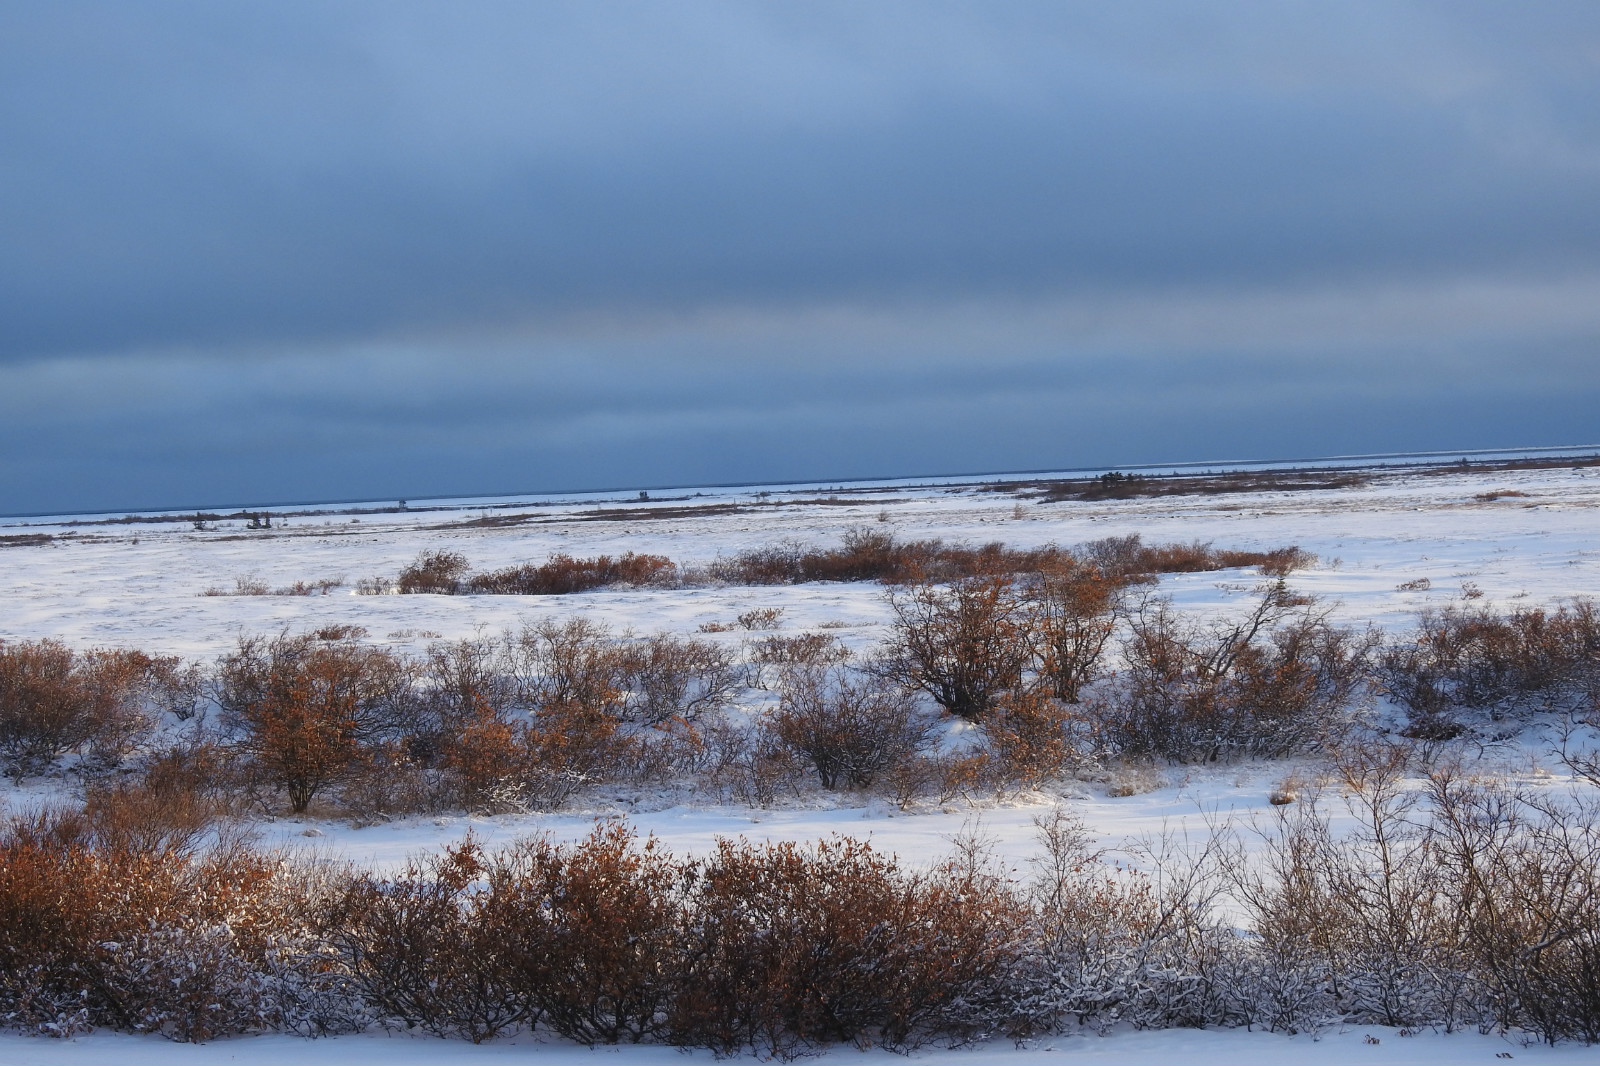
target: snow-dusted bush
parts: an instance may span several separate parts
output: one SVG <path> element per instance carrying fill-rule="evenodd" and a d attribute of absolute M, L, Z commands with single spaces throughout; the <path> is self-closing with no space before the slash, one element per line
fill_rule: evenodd
<path fill-rule="evenodd" d="M 663 633 L 641 640 L 622 643 L 618 648 L 618 678 L 623 690 L 620 713 L 626 720 L 647 725 L 660 723 L 672 718 L 692 719 L 704 713 L 725 707 L 733 698 L 739 681 L 731 652 L 716 643 Z"/>
<path fill-rule="evenodd" d="M 1281 1017 L 1316 1021 L 1346 1020 L 1399 1027 L 1438 1026 L 1448 1030 L 1487 1021 L 1487 997 L 1470 964 L 1462 936 L 1461 913 L 1448 870 L 1439 861 L 1437 826 L 1422 808 L 1422 796 L 1405 785 L 1409 754 L 1404 746 L 1366 745 L 1349 748 L 1339 758 L 1342 805 L 1352 827 L 1347 833 L 1334 834 L 1329 815 L 1313 794 L 1278 809 L 1274 823 L 1258 829 L 1263 846 L 1257 863 L 1230 862 L 1230 883 L 1250 918 L 1256 939 L 1258 999 Z"/>
<path fill-rule="evenodd" d="M 1529 1028 L 1550 1043 L 1567 1038 L 1600 1043 L 1600 867 L 1600 810 L 1592 796 L 1551 795 L 1444 771 L 1431 776 L 1433 856 L 1447 871 L 1447 892 L 1460 924 L 1462 944 L 1474 979 L 1487 990 L 1485 1008 L 1499 1025 Z"/>
<path fill-rule="evenodd" d="M 452 594 L 461 590 L 464 578 L 470 568 L 468 560 L 461 554 L 442 549 L 422 552 L 413 563 L 402 569 L 395 584 L 396 591 L 402 594 Z"/>
<path fill-rule="evenodd" d="M 356 1030 L 374 1021 L 472 1040 L 536 1026 L 585 1043 L 650 1040 L 787 1056 L 838 1041 L 899 1047 L 1004 1032 L 1017 1036 L 1078 1028 L 1254 1025 L 1291 1033 L 1343 1022 L 1413 1027 L 1493 1026 L 1529 1030 L 1548 1040 L 1600 1041 L 1600 832 L 1592 802 L 1434 773 L 1422 793 L 1408 787 L 1405 747 L 1347 747 L 1336 780 L 1355 831 L 1339 836 L 1312 790 L 1261 827 L 1257 861 L 1225 826 L 1198 842 L 1169 837 L 1135 851 L 1128 867 L 1106 862 L 1067 815 L 1040 821 L 1042 852 L 1032 879 L 1018 884 L 988 869 L 974 840 L 936 868 L 913 871 L 847 837 L 806 845 L 724 841 L 703 861 L 678 860 L 615 823 L 570 846 L 535 839 L 490 854 L 471 838 L 392 877 L 296 865 L 219 837 L 136 792 L 9 824 L 0 835 L 0 1022 L 57 1035 L 99 1025 L 187 1040 L 273 1029 L 310 1034 Z"/>
<path fill-rule="evenodd" d="M 626 758 L 632 740 L 619 732 L 619 720 L 607 711 L 576 703 L 546 705 L 530 716 L 511 718 L 486 713 L 466 723 L 448 745 L 442 759 L 447 784 L 461 805 L 473 810 L 498 811 L 548 810 L 558 807 L 580 789 L 611 776 Z"/>
<path fill-rule="evenodd" d="M 154 658 L 137 651 L 98 649 L 80 653 L 56 641 L 0 643 L 0 754 L 13 772 L 38 772 L 69 752 L 83 751 L 99 766 L 114 766 L 149 737 L 162 710 L 191 713 L 197 679 L 174 658 Z"/>
<path fill-rule="evenodd" d="M 1038 689 L 1006 692 L 981 722 L 992 763 L 989 775 L 1000 785 L 1017 784 L 1034 787 L 1092 759 L 1091 740 L 1072 708 Z"/>
<path fill-rule="evenodd" d="M 979 719 L 1003 692 L 1017 686 L 1032 655 L 1030 611 L 1011 576 L 965 578 L 946 586 L 926 583 L 886 593 L 894 618 L 891 635 L 876 668 L 885 676 L 909 688 L 920 689 L 944 710 L 964 719 Z"/>
<path fill-rule="evenodd" d="M 1596 706 L 1600 695 L 1600 612 L 1593 602 L 1581 599 L 1555 609 L 1521 608 L 1508 613 L 1460 604 L 1422 611 L 1415 631 L 1386 647 L 1377 664 L 1385 693 L 1407 710 L 1407 733 L 1418 739 L 1440 739 L 1459 734 L 1464 728 L 1455 712 L 1461 708 L 1486 709 L 1496 717 L 1544 706 Z"/>
<path fill-rule="evenodd" d="M 510 643 L 511 668 L 518 685 L 517 695 L 526 706 L 573 703 L 619 711 L 623 692 L 621 650 L 607 628 L 580 616 L 559 622 L 550 619 L 524 628 Z"/>
<path fill-rule="evenodd" d="M 850 650 L 830 634 L 806 633 L 793 636 L 771 635 L 747 644 L 744 679 L 751 688 L 765 688 L 778 683 L 784 673 L 790 669 L 825 667 L 845 662 L 852 656 Z"/>
<path fill-rule="evenodd" d="M 711 784 L 723 795 L 739 803 L 759 807 L 770 807 L 780 799 L 798 794 L 807 770 L 806 758 L 778 736 L 769 719 L 750 725 L 722 722 L 700 729 L 708 759 L 705 773 Z"/>
<path fill-rule="evenodd" d="M 930 741 L 934 722 L 917 708 L 905 689 L 870 674 L 836 668 L 814 667 L 788 670 L 783 678 L 780 704 L 771 720 L 771 730 L 782 743 L 809 761 L 825 789 L 862 789 L 871 786 L 883 772 L 898 763 L 917 757 Z"/>
<path fill-rule="evenodd" d="M 1019 1034 L 1089 1026 L 1103 1031 L 1120 1022 L 1143 1028 L 1238 1024 L 1245 1018 L 1238 1006 L 1254 994 L 1241 988 L 1247 943 L 1218 922 L 1212 905 L 1220 887 L 1217 853 L 1210 841 L 1195 855 L 1168 839 L 1152 857 L 1153 874 L 1105 864 L 1077 820 L 1059 812 L 1036 821 L 1043 848 L 1027 890 L 1032 912 L 1028 950 L 1005 984 L 1008 1025 Z"/>
<path fill-rule="evenodd" d="M 1193 762 L 1242 757 L 1278 757 L 1311 749 L 1336 735 L 1351 722 L 1366 678 L 1365 666 L 1378 637 L 1331 623 L 1311 599 L 1292 592 L 1281 578 L 1257 587 L 1254 604 L 1243 618 L 1198 624 L 1179 616 L 1165 599 L 1148 600 L 1129 615 L 1129 632 L 1123 648 L 1125 670 L 1086 707 L 1108 749 L 1121 755 Z"/>
<path fill-rule="evenodd" d="M 328 937 L 352 985 L 381 1025 L 420 1029 L 440 1036 L 464 1038 L 476 1043 L 531 1020 L 532 1006 L 508 963 L 504 929 L 485 906 L 490 897 L 476 890 L 484 871 L 482 848 L 471 838 L 430 860 L 412 863 L 397 877 L 358 876 L 350 882 L 331 920 Z"/>
<path fill-rule="evenodd" d="M 314 796 L 342 778 L 362 760 L 364 746 L 405 732 L 412 686 L 412 664 L 383 649 L 360 645 L 350 640 L 322 641 L 311 635 L 292 637 L 285 634 L 273 638 L 241 637 L 237 650 L 219 662 L 215 697 L 262 778 L 286 792 L 293 812 L 304 811 Z"/>
<path fill-rule="evenodd" d="M 1069 703 L 1078 703 L 1084 688 L 1098 677 L 1103 654 L 1116 629 L 1128 580 L 1108 574 L 1096 566 L 1080 564 L 1067 557 L 1060 564 L 1040 572 L 1026 587 L 1026 596 L 1033 609 L 1032 622 L 1040 673 L 1055 697 Z"/>
<path fill-rule="evenodd" d="M 10 824 L 0 835 L 0 1016 L 8 1026 L 60 1036 L 99 1025 L 193 1042 L 230 1034 L 286 1028 L 309 1032 L 352 1027 L 350 1011 L 340 1020 L 325 1009 L 313 1015 L 304 1012 L 309 999 L 298 991 L 328 982 L 303 961 L 317 940 L 305 917 L 303 881 L 280 861 L 239 845 L 216 842 L 201 847 L 195 833 L 132 828 L 125 810 L 112 825 L 103 818 L 112 809 L 91 807 L 87 814 L 53 812 Z"/>
<path fill-rule="evenodd" d="M 1093 541 L 1075 549 L 1084 561 L 1111 577 L 1124 582 L 1144 580 L 1155 574 L 1205 572 L 1253 566 L 1266 576 L 1285 577 L 1291 572 L 1314 565 L 1318 557 L 1296 545 L 1267 550 L 1217 549 L 1207 542 L 1176 543 L 1146 545 L 1138 533 Z"/>
<path fill-rule="evenodd" d="M 674 1041 L 732 1053 L 747 1048 L 784 1057 L 837 1041 L 903 1047 L 937 1036 L 960 1039 L 993 1029 L 996 1019 L 986 1010 L 1019 949 L 1023 917 L 1005 883 L 959 864 L 925 874 L 908 873 L 864 843 L 845 838 L 804 847 L 786 843 L 758 846 L 724 840 L 700 870 L 692 903 L 694 954 L 670 1013 Z"/>
<path fill-rule="evenodd" d="M 682 995 L 697 942 L 692 934 L 687 895 L 695 880 L 695 867 L 672 860 L 652 839 L 640 844 L 628 827 L 613 823 L 598 827 L 586 840 L 569 846 L 538 838 L 501 851 L 487 863 L 485 897 L 474 906 L 501 935 L 500 949 L 518 997 L 524 997 L 538 1023 L 568 1039 L 591 1044 L 666 1038 L 673 1002 Z"/>

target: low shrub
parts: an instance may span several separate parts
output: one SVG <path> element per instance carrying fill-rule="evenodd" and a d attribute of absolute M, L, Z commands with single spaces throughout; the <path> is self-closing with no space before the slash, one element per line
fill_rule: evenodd
<path fill-rule="evenodd" d="M 948 713 L 966 719 L 979 719 L 1003 692 L 1017 686 L 1032 655 L 1030 610 L 1010 576 L 967 578 L 947 586 L 920 583 L 902 592 L 891 589 L 887 599 L 894 618 L 891 635 L 874 667 L 885 677 L 923 692 Z"/>
<path fill-rule="evenodd" d="M 867 674 L 824 668 L 793 670 L 784 679 L 780 703 L 770 723 L 776 738 L 811 764 L 824 789 L 866 789 L 890 766 L 917 757 L 928 744 L 934 723 L 919 712 L 905 690 Z"/>
<path fill-rule="evenodd" d="M 736 618 L 736 623 L 738 627 L 746 631 L 769 630 L 780 627 L 783 614 L 783 608 L 768 607 L 766 608 L 756 608 L 740 613 Z"/>
<path fill-rule="evenodd" d="M 368 874 L 351 879 L 329 918 L 329 937 L 356 990 L 382 1025 L 395 1028 L 418 1028 L 438 1036 L 464 1038 L 476 1043 L 532 1020 L 532 1006 L 516 978 L 505 948 L 506 930 L 487 906 L 490 897 L 474 890 L 485 872 L 481 846 L 471 837 L 433 858 L 411 862 L 397 877 L 381 878 Z"/>
<path fill-rule="evenodd" d="M 488 713 L 467 721 L 441 758 L 448 784 L 466 808 L 493 812 L 556 809 L 582 788 L 610 777 L 626 762 L 629 739 L 618 732 L 619 720 L 602 709 L 575 703 L 547 704 L 529 719 L 511 720 Z"/>
<path fill-rule="evenodd" d="M 724 723 L 702 730 L 708 757 L 705 775 L 709 783 L 725 798 L 753 807 L 771 807 L 781 799 L 798 795 L 806 775 L 807 765 L 805 757 L 780 739 L 768 720 L 762 720 L 752 727 Z"/>
<path fill-rule="evenodd" d="M 738 678 L 732 654 L 717 643 L 663 633 L 644 639 L 620 644 L 616 649 L 618 682 L 623 690 L 620 713 L 627 721 L 650 725 L 676 718 L 691 720 L 704 713 L 727 706 L 737 690 Z"/>
<path fill-rule="evenodd" d="M 498 946 L 517 989 L 541 1024 L 564 1038 L 591 1045 L 669 1038 L 669 1019 L 696 951 L 686 896 L 697 876 L 693 865 L 677 863 L 650 839 L 640 844 L 628 827 L 614 822 L 598 827 L 586 840 L 573 845 L 557 845 L 544 838 L 525 842 L 498 853 L 486 871 L 487 895 L 481 910 L 504 936 Z"/>
<path fill-rule="evenodd" d="M 241 637 L 237 650 L 219 661 L 215 695 L 229 726 L 241 736 L 244 750 L 265 779 L 286 792 L 292 812 L 303 812 L 313 797 L 360 763 L 365 745 L 404 735 L 412 681 L 410 665 L 385 649 L 362 646 L 343 641 L 325 642 L 310 636 Z"/>
<path fill-rule="evenodd" d="M 1575 803 L 1506 786 L 1471 781 L 1458 774 L 1439 772 L 1431 776 L 1432 826 L 1430 856 L 1447 871 L 1446 895 L 1457 923 L 1467 972 L 1488 992 L 1479 1001 L 1500 1027 L 1526 1027 L 1550 1043 L 1574 1038 L 1590 1045 L 1600 1041 L 1600 900 L 1593 887 L 1600 883 L 1600 812 L 1591 801 Z"/>
<path fill-rule="evenodd" d="M 1085 706 L 1103 746 L 1121 755 L 1189 762 L 1239 757 L 1277 757 L 1309 750 L 1338 734 L 1356 712 L 1355 700 L 1365 681 L 1365 666 L 1380 638 L 1332 624 L 1310 599 L 1293 593 L 1281 579 L 1258 586 L 1254 605 L 1242 619 L 1199 627 L 1180 619 L 1165 600 L 1149 600 L 1130 616 L 1130 629 L 1123 651 L 1126 668 L 1114 683 Z"/>
<path fill-rule="evenodd" d="M 412 564 L 401 570 L 394 589 L 401 594 L 453 594 L 461 591 L 462 581 L 471 566 L 462 554 L 444 550 L 423 551 Z"/>
<path fill-rule="evenodd" d="M 1059 565 L 1039 572 L 1025 588 L 1025 594 L 1032 611 L 1031 620 L 1040 672 L 1057 698 L 1068 703 L 1078 702 L 1085 687 L 1098 678 L 1101 661 L 1122 614 L 1126 580 L 1110 577 L 1098 567 L 1065 560 Z"/>
<path fill-rule="evenodd" d="M 565 554 L 554 554 L 542 565 L 527 564 L 474 575 L 464 584 L 465 591 L 477 593 L 527 595 L 566 595 L 619 584 L 642 586 L 670 583 L 678 570 L 675 563 L 662 556 L 628 552 L 619 557 L 603 555 L 592 558 L 575 558 Z"/>
<path fill-rule="evenodd" d="M 580 617 L 559 622 L 548 620 L 524 628 L 511 643 L 511 666 L 518 688 L 518 697 L 528 706 L 572 703 L 619 711 L 624 689 L 624 655 L 606 627 Z"/>
<path fill-rule="evenodd" d="M 437 641 L 430 644 L 416 667 L 416 681 L 405 702 L 404 753 L 424 766 L 433 766 L 450 743 L 470 723 L 484 717 L 507 718 L 522 702 L 521 685 L 515 674 L 515 663 L 504 642 L 478 637 L 454 641 Z"/>
<path fill-rule="evenodd" d="M 1120 1024 L 1149 1028 L 1243 1024 L 1238 1008 L 1241 990 L 1234 979 L 1242 970 L 1248 942 L 1220 927 L 1212 906 L 1219 886 L 1217 853 L 1211 845 L 1192 853 L 1161 840 L 1144 858 L 1152 873 L 1106 863 L 1077 819 L 1059 810 L 1035 819 L 1042 851 L 1033 861 L 1034 875 L 1024 884 L 1031 920 L 1026 953 L 1004 981 L 1004 1016 L 1014 1036 L 1059 1031 L 1085 1025 L 1103 1033 Z"/>
<path fill-rule="evenodd" d="M 1260 551 L 1215 549 L 1209 542 L 1196 541 L 1188 544 L 1145 545 L 1138 533 L 1121 537 L 1105 538 L 1085 544 L 1078 550 L 1084 560 L 1114 579 L 1136 579 L 1163 573 L 1191 573 L 1254 566 L 1265 576 L 1283 578 L 1295 570 L 1315 565 L 1316 555 L 1296 546 Z"/>
<path fill-rule="evenodd" d="M 888 531 L 861 528 L 845 532 L 841 546 L 830 550 L 791 543 L 747 550 L 729 559 L 718 559 L 707 569 L 710 577 L 730 584 L 751 585 L 793 584 L 815 581 L 877 581 L 887 584 L 955 581 L 963 578 L 1035 571 L 1055 562 L 1065 554 L 1060 549 L 1014 550 L 996 542 L 977 548 L 945 544 L 938 540 L 901 542 Z"/>
<path fill-rule="evenodd" d="M 991 773 L 996 782 L 1033 787 L 1058 776 L 1070 767 L 1085 760 L 1089 756 L 1083 749 L 1083 739 L 1074 734 L 1075 717 L 1069 706 L 1036 689 L 1004 693 L 981 723 L 993 762 Z"/>
<path fill-rule="evenodd" d="M 1268 576 L 1281 576 L 1313 564 L 1317 557 L 1295 546 L 1254 552 L 1217 549 L 1207 543 L 1144 545 L 1137 535 L 1094 542 L 1080 548 L 1081 558 L 1054 545 L 1031 549 L 1010 548 L 998 541 L 974 547 L 937 540 L 899 541 L 887 530 L 860 528 L 846 532 L 839 547 L 825 548 L 789 542 L 744 550 L 699 568 L 681 566 L 665 556 L 631 553 L 583 558 L 557 552 L 542 563 L 526 563 L 471 575 L 465 557 L 445 550 L 424 552 L 394 580 L 378 576 L 357 582 L 357 594 L 410 593 L 536 595 L 567 595 L 611 586 L 678 587 L 687 584 L 779 585 L 821 581 L 847 582 L 872 581 L 893 585 L 954 582 L 969 579 L 1044 572 L 1088 562 L 1118 584 L 1149 580 L 1157 573 L 1209 571 L 1254 565 Z M 736 624 L 745 629 L 770 628 L 776 624 L 776 607 L 749 612 Z M 305 594 L 324 586 L 301 584 L 274 591 L 257 581 L 240 595 Z M 227 595 L 213 588 L 206 595 Z"/>
<path fill-rule="evenodd" d="M 339 812 L 357 824 L 369 824 L 388 820 L 394 817 L 435 811 L 459 804 L 459 795 L 439 768 L 424 762 L 415 752 L 418 745 L 394 740 L 382 740 L 364 746 L 359 757 L 340 776 L 338 794 Z"/>
<path fill-rule="evenodd" d="M 762 638 L 747 645 L 744 672 L 745 681 L 752 688 L 767 688 L 769 684 L 777 684 L 772 675 L 774 673 L 780 678 L 789 671 L 799 668 L 824 667 L 843 663 L 851 657 L 850 649 L 829 634 L 808 633 L 789 637 L 775 635 Z"/>
<path fill-rule="evenodd" d="M 192 714 L 197 682 L 193 673 L 183 668 L 175 658 L 153 658 L 137 651 L 103 650 L 76 652 L 57 641 L 0 643 L 0 753 L 14 773 L 39 772 L 69 752 L 83 751 L 99 766 L 114 766 L 150 736 L 160 710 Z"/>
<path fill-rule="evenodd" d="M 1412 754 L 1405 745 L 1347 745 L 1336 762 L 1348 827 L 1337 833 L 1314 788 L 1244 836 L 1223 825 L 1198 843 L 1168 835 L 1132 849 L 1133 865 L 1109 864 L 1074 819 L 1060 812 L 1037 821 L 1043 848 L 1026 883 L 992 872 L 976 835 L 958 840 L 952 860 L 915 871 L 853 839 L 763 845 L 724 839 L 700 861 L 678 859 L 614 823 L 571 845 L 538 838 L 488 853 L 472 838 L 390 876 L 292 864 L 207 831 L 131 787 L 104 793 L 82 811 L 44 812 L 0 827 L 0 1017 L 7 1027 L 65 1036 L 97 1025 L 191 1041 L 270 1029 L 315 1034 L 379 1023 L 474 1040 L 537 1027 L 587 1044 L 648 1041 L 788 1057 L 839 1042 L 904 1049 L 932 1039 L 957 1042 L 1002 1032 L 1018 1038 L 1076 1028 L 1246 1026 L 1296 1033 L 1332 1024 L 1520 1030 L 1547 1041 L 1600 1042 L 1600 829 L 1593 798 L 1473 780 L 1449 768 L 1433 771 L 1420 791 L 1409 786 Z"/>
<path fill-rule="evenodd" d="M 1600 689 L 1600 615 L 1592 601 L 1581 599 L 1556 609 L 1524 608 L 1502 614 L 1487 606 L 1454 605 L 1422 611 L 1413 633 L 1387 646 L 1378 658 L 1378 672 L 1385 694 L 1405 709 L 1409 717 L 1406 731 L 1423 739 L 1462 731 L 1453 713 L 1460 708 L 1487 709 L 1494 717 L 1545 707 L 1592 705 Z"/>
<path fill-rule="evenodd" d="M 193 833 L 142 832 L 137 823 L 158 809 L 144 805 L 136 815 L 109 803 L 84 814 L 55 812 L 13 822 L 0 833 L 0 1014 L 9 1026 L 61 1036 L 101 1025 L 134 1032 L 156 1032 L 180 1041 L 201 1041 L 224 1035 L 294 1027 L 307 1022 L 288 987 L 306 988 L 317 979 L 301 962 L 300 949 L 310 941 L 296 901 L 304 892 L 275 860 L 236 845 L 196 848 Z"/>
<path fill-rule="evenodd" d="M 803 847 L 790 843 L 760 846 L 724 840 L 700 870 L 693 901 L 696 935 L 695 952 L 670 1016 L 675 1041 L 731 1054 L 746 1048 L 784 1057 L 837 1041 L 894 1048 L 912 1046 L 936 1034 L 967 1038 L 991 1025 L 981 1009 L 1020 948 L 1021 913 L 1003 884 L 978 872 L 951 867 L 924 875 L 909 874 L 862 842 L 844 838 Z"/>

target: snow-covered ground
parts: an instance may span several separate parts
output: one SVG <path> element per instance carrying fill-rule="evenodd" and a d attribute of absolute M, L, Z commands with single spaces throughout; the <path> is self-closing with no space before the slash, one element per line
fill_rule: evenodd
<path fill-rule="evenodd" d="M 648 551 L 689 565 L 784 539 L 831 546 L 852 527 L 887 529 L 904 538 L 936 537 L 975 544 L 998 540 L 1018 548 L 1140 533 L 1147 542 L 1209 540 L 1221 547 L 1264 548 L 1296 543 L 1320 556 L 1320 565 L 1294 578 L 1305 591 L 1340 602 L 1342 617 L 1400 627 L 1423 603 L 1450 599 L 1469 581 L 1494 602 L 1543 601 L 1600 591 L 1600 468 L 1382 475 L 1366 487 L 1316 491 L 1161 497 L 1118 501 L 1043 503 L 1022 501 L 996 484 L 807 491 L 731 489 L 645 503 L 624 496 L 547 501 L 484 501 L 462 508 L 348 515 L 335 510 L 278 520 L 271 530 L 248 531 L 244 519 L 225 520 L 200 533 L 183 521 L 69 525 L 59 518 L 0 521 L 0 537 L 43 533 L 56 538 L 44 545 L 0 547 L 0 638 L 53 636 L 77 645 L 129 645 L 160 653 L 209 658 L 228 646 L 237 634 L 355 622 L 394 646 L 421 647 L 433 632 L 449 638 L 579 612 L 623 629 L 688 631 L 755 606 L 782 606 L 790 631 L 837 621 L 854 627 L 840 632 L 868 644 L 886 615 L 878 587 L 822 584 L 783 587 L 615 591 L 565 597 L 357 597 L 352 585 L 363 576 L 392 576 L 425 548 L 459 551 L 480 571 L 545 558 L 556 551 L 578 556 Z M 1246 575 L 1222 573 L 1172 577 L 1163 585 L 1181 604 L 1199 607 L 1233 598 Z M 341 577 L 347 584 L 327 596 L 202 596 L 205 589 L 233 590 L 241 577 L 274 587 Z M 650 520 L 651 511 L 739 504 L 733 513 Z M 1396 585 L 1425 576 L 1433 585 L 1426 593 L 1398 593 Z M 1505 490 L 1527 495 L 1478 499 Z"/>
<path fill-rule="evenodd" d="M 357 579 L 393 575 L 425 549 L 456 550 L 480 571 L 567 554 L 658 553 L 688 565 L 787 539 L 828 547 L 854 526 L 893 531 L 899 537 L 1030 547 L 1138 533 L 1148 542 L 1204 540 L 1223 548 L 1268 549 L 1296 543 L 1320 558 L 1292 584 L 1333 604 L 1340 620 L 1403 629 L 1421 607 L 1479 589 L 1482 603 L 1508 607 L 1600 595 L 1600 467 L 1378 473 L 1367 486 L 1316 491 L 1177 496 L 1116 501 L 1040 503 L 992 483 L 723 489 L 645 503 L 624 494 L 544 500 L 485 500 L 351 515 L 334 508 L 275 519 L 272 530 L 248 530 L 243 519 L 224 520 L 205 531 L 150 516 L 113 524 L 44 517 L 0 523 L 0 538 L 45 533 L 48 543 L 0 547 L 0 639 L 58 638 L 78 647 L 125 646 L 209 661 L 242 634 L 349 624 L 365 627 L 368 641 L 417 652 L 431 641 L 582 614 L 620 631 L 692 633 L 755 607 L 782 607 L 782 632 L 823 627 L 861 651 L 881 640 L 888 609 L 876 584 L 613 590 L 564 597 L 355 595 Z M 622 815 L 681 855 L 703 851 L 721 836 L 807 841 L 835 833 L 866 837 L 913 865 L 944 855 L 957 834 L 975 829 L 991 840 L 997 862 L 1021 871 L 1035 850 L 1033 818 L 1063 804 L 1113 850 L 1162 832 L 1201 833 L 1212 819 L 1266 816 L 1268 793 L 1295 765 L 1248 763 L 1219 769 L 1172 768 L 1150 776 L 1133 795 L 1112 798 L 1103 782 L 1069 782 L 1050 792 L 904 813 L 883 802 L 798 805 L 767 811 L 638 795 L 601 795 L 578 801 L 588 807 L 550 815 L 416 818 L 363 827 L 317 820 L 278 820 L 259 827 L 266 841 L 386 867 L 472 831 L 492 844 L 543 830 L 567 839 L 586 836 L 596 818 Z M 1008 1043 L 916 1054 L 939 1063 L 1053 1061 L 1059 1056 L 1118 1062 L 1469 1062 L 1507 1054 L 1549 1062 L 1594 1061 L 1595 1049 L 1529 1047 L 1475 1034 L 1401 1036 L 1391 1031 L 1361 1028 L 1311 1038 L 1242 1032 L 1158 1032 L 1057 1038 L 1017 1050 Z M 151 1039 L 96 1033 L 70 1042 L 0 1036 L 0 1062 L 498 1061 L 510 1055 L 559 1062 L 661 1062 L 670 1052 L 658 1047 L 591 1050 L 507 1040 L 481 1047 L 376 1034 L 319 1041 L 264 1036 L 186 1048 Z M 1254 573 L 1237 571 L 1168 577 L 1161 586 L 1184 609 L 1219 611 L 1247 596 Z M 1537 737 L 1491 754 L 1502 772 L 1555 783 L 1560 777 Z M 276 587 L 342 578 L 327 596 L 206 595 L 207 590 L 232 591 L 241 578 Z M 6 797 L 13 808 L 56 787 L 37 782 Z M 662 510 L 732 504 L 735 510 L 651 518 Z M 884 1055 L 838 1049 L 827 1061 L 884 1060 Z M 1422 577 L 1432 584 L 1425 592 L 1398 589 Z M 709 636 L 736 645 L 747 633 Z"/>
<path fill-rule="evenodd" d="M 1426 1031 L 1404 1036 L 1394 1029 L 1368 1026 L 1294 1037 L 1263 1032 L 1178 1030 L 1116 1032 L 1104 1037 L 1081 1033 L 1031 1042 L 1019 1047 L 1006 1040 L 957 1049 L 925 1048 L 909 1054 L 836 1047 L 800 1061 L 830 1066 L 892 1066 L 896 1063 L 929 1063 L 938 1066 L 1050 1066 L 1057 1063 L 1126 1064 L 1181 1064 L 1187 1066 L 1418 1066 L 1489 1064 L 1508 1059 L 1560 1066 L 1595 1062 L 1595 1048 L 1574 1044 L 1551 1047 L 1476 1032 L 1438 1033 Z M 295 1036 L 259 1036 L 223 1040 L 203 1045 L 177 1045 L 159 1038 L 96 1033 L 67 1040 L 0 1035 L 0 1060 L 14 1066 L 196 1066 L 234 1062 L 240 1066 L 417 1066 L 438 1063 L 466 1066 L 532 1062 L 544 1066 L 641 1066 L 668 1062 L 710 1064 L 719 1061 L 711 1053 L 654 1046 L 583 1047 L 526 1038 L 498 1040 L 482 1045 L 403 1035 L 375 1034 L 308 1041 Z"/>

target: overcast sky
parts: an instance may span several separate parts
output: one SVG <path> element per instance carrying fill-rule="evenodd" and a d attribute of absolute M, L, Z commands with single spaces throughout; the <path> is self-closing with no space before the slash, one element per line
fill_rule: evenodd
<path fill-rule="evenodd" d="M 0 513 L 975 471 L 1595 442 L 1600 436 L 1600 3 L 1559 3 L 889 3 L 412 3 L 16 2 L 0 6 Z"/>

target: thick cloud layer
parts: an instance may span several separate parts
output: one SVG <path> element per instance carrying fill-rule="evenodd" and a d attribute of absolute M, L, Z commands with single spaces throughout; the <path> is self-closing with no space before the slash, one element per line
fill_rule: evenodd
<path fill-rule="evenodd" d="M 1600 8 L 1577 5 L 1365 4 L 388 4 L 13 4 L 0 24 L 0 511 L 851 475 L 1590 441 L 1600 382 Z"/>

